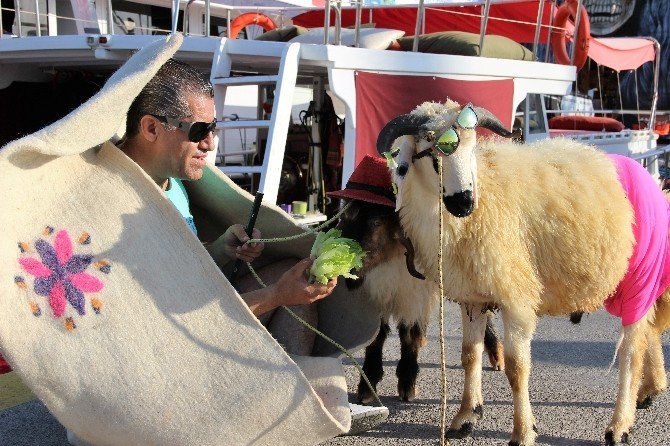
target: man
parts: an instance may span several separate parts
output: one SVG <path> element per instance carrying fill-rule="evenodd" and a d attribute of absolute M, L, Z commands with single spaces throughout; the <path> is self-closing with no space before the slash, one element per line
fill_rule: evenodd
<path fill-rule="evenodd" d="M 215 148 L 212 130 L 215 125 L 213 90 L 209 80 L 201 73 L 189 66 L 170 59 L 133 102 L 128 112 L 125 137 L 117 146 L 133 160 L 162 188 L 193 230 L 197 233 L 188 204 L 188 198 L 181 180 L 196 181 L 202 177 L 207 153 Z M 295 305 L 310 304 L 329 295 L 337 283 L 335 278 L 326 285 L 308 284 L 304 273 L 311 265 L 311 259 L 304 259 L 298 262 L 281 262 L 258 272 L 261 276 L 271 283 L 267 288 L 259 288 L 252 277 L 244 277 L 239 281 L 238 292 L 256 316 L 267 314 L 283 305 Z M 263 244 L 244 244 L 249 238 L 241 224 L 230 226 L 219 238 L 205 246 L 216 263 L 225 271 L 238 259 L 249 262 L 257 258 L 264 248 Z M 289 346 L 292 353 L 308 355 L 313 336 L 310 331 L 297 347 Z M 261 233 L 255 228 L 252 237 L 259 238 Z M 302 310 L 302 315 L 310 319 L 314 317 Z"/>
<path fill-rule="evenodd" d="M 151 177 L 180 212 L 193 231 L 197 232 L 188 204 L 188 197 L 181 181 L 197 181 L 202 177 L 207 153 L 215 148 L 212 130 L 215 126 L 213 90 L 209 80 L 194 68 L 170 59 L 146 86 L 133 102 L 128 112 L 125 137 L 117 146 Z M 308 258 L 299 261 L 289 260 L 280 261 L 259 270 L 258 274 L 269 286 L 263 289 L 249 273 L 236 282 L 236 288 L 253 313 L 259 318 L 287 352 L 304 356 L 310 355 L 316 335 L 277 307 L 290 306 L 293 311 L 313 325 L 318 325 L 316 306 L 311 304 L 330 295 L 337 284 L 336 277 L 325 285 L 307 283 L 306 272 L 313 261 Z M 249 238 L 241 224 L 231 226 L 214 241 L 204 245 L 209 253 L 225 273 L 237 259 L 250 262 L 262 255 L 263 244 L 244 244 Z M 385 420 L 389 410 L 384 407 L 369 407 L 351 404 L 352 420 L 351 434 L 368 430 Z M 260 232 L 254 228 L 252 238 L 260 238 Z"/>

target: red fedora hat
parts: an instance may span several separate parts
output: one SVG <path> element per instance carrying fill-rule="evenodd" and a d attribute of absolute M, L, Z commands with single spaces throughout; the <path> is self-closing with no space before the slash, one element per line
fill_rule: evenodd
<path fill-rule="evenodd" d="M 378 204 L 395 207 L 395 196 L 392 189 L 392 183 L 391 176 L 386 162 L 383 158 L 366 155 L 355 169 L 348 181 L 345 188 L 338 191 L 328 192 L 327 195 L 332 197 L 353 199 Z"/>

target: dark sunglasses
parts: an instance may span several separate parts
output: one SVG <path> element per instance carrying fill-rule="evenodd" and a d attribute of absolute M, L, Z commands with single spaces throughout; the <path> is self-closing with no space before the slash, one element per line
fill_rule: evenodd
<path fill-rule="evenodd" d="M 188 140 L 192 142 L 199 142 L 208 137 L 210 133 L 214 131 L 217 123 L 216 119 L 210 122 L 201 122 L 197 121 L 193 122 L 183 121 L 173 118 L 164 116 L 150 115 L 162 122 L 175 127 L 185 132 L 188 136 Z"/>
<path fill-rule="evenodd" d="M 478 118 L 471 104 L 467 104 L 461 111 L 458 116 L 455 124 L 441 135 L 438 139 L 435 146 L 439 154 L 448 156 L 454 153 L 460 144 L 460 139 L 458 135 L 456 125 L 464 129 L 474 129 L 478 123 Z"/>

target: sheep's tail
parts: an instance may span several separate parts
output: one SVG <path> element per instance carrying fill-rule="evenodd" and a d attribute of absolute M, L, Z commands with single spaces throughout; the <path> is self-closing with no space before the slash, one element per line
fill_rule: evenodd
<path fill-rule="evenodd" d="M 615 363 L 617 358 L 618 352 L 623 342 L 624 338 L 624 334 L 623 330 L 622 330 L 619 338 L 616 345 L 614 355 L 612 360 L 607 371 L 608 375 L 611 371 Z"/>

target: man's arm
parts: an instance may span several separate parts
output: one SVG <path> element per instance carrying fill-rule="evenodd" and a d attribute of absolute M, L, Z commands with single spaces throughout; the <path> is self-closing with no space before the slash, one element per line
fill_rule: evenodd
<path fill-rule="evenodd" d="M 305 272 L 311 265 L 313 261 L 308 258 L 302 260 L 283 274 L 277 282 L 265 288 L 248 292 L 241 294 L 242 298 L 256 316 L 259 316 L 276 308 L 284 305 L 289 306 L 293 305 L 310 304 L 322 299 L 331 294 L 337 283 L 337 278 L 330 281 L 325 285 L 318 283 L 309 283 L 306 278 Z"/>

